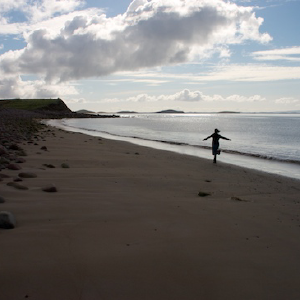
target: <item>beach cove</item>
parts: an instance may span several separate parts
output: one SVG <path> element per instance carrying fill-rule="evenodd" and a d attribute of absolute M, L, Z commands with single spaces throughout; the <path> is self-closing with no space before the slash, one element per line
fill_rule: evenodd
<path fill-rule="evenodd" d="M 299 299 L 300 295 L 300 197 L 299 180 L 270 174 L 226 164 L 222 162 L 215 165 L 209 160 L 102 138 L 45 127 L 40 133 L 41 138 L 35 143 L 24 142 L 22 146 L 28 155 L 21 171 L 5 170 L 1 172 L 11 176 L 0 182 L 1 195 L 6 201 L 0 204 L 0 211 L 10 211 L 16 216 L 17 226 L 13 230 L 0 230 L 1 299 L 108 299 L 113 300 L 222 299 Z M 38 177 L 25 179 L 21 182 L 29 190 L 20 190 L 6 184 L 21 172 L 35 173 Z M 50 194 L 41 189 L 50 185 L 58 191 Z M 70 168 L 62 168 L 64 163 Z"/>

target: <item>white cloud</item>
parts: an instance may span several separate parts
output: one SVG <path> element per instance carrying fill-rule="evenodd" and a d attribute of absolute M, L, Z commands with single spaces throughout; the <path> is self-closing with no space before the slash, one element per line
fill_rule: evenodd
<path fill-rule="evenodd" d="M 106 99 L 102 102 L 111 102 L 109 103 L 118 102 L 160 102 L 167 101 L 176 102 L 174 101 L 181 102 L 204 102 L 202 101 L 211 102 L 221 101 L 234 102 L 257 102 L 266 101 L 266 99 L 260 95 L 254 95 L 249 97 L 240 95 L 231 95 L 226 97 L 219 95 L 206 95 L 200 91 L 190 91 L 189 88 L 181 91 L 174 94 L 153 96 L 146 94 L 140 94 L 134 97 L 130 97 L 124 100 L 115 98 L 111 99 Z"/>
<path fill-rule="evenodd" d="M 75 11 L 83 5 L 84 1 L 80 0 L 39 0 L 35 1 L 21 0 L 17 1 L 5 0 L 0 0 L 0 34 L 7 35 L 23 35 L 25 36 L 41 28 L 45 28 L 51 32 L 58 34 L 61 29 L 68 20 L 71 20 L 77 16 L 92 15 L 103 10 L 89 9 L 81 11 Z M 10 12 L 10 11 L 17 12 L 24 17 L 26 21 L 20 22 L 13 22 L 6 14 Z"/>
<path fill-rule="evenodd" d="M 88 103 L 85 98 L 73 98 L 69 99 L 64 99 L 64 102 L 68 104 L 77 104 L 81 103 L 80 104 L 84 103 Z"/>
<path fill-rule="evenodd" d="M 229 64 L 227 65 L 219 65 L 211 67 L 211 69 L 198 73 L 168 73 L 152 71 L 147 72 L 125 73 L 126 79 L 114 80 L 114 82 L 125 80 L 129 82 L 136 82 L 136 80 L 141 80 L 142 77 L 144 81 L 158 80 L 169 82 L 177 82 L 175 81 L 185 82 L 185 84 L 202 84 L 213 81 L 225 81 L 248 82 L 259 82 L 287 80 L 300 80 L 300 67 L 294 66 L 287 67 L 285 66 L 277 66 L 262 64 Z"/>
<path fill-rule="evenodd" d="M 63 14 L 74 10 L 84 5 L 84 0 L 36 0 L 32 1 L 24 0 L 13 0 L 15 1 L 7 0 L 0 0 L 0 14 L 4 14 L 11 11 L 18 11 L 24 15 L 30 22 L 35 22 L 43 20 L 51 17 L 56 14 Z"/>
<path fill-rule="evenodd" d="M 77 89 L 72 85 L 67 83 L 59 84 L 55 84 L 49 85 L 42 80 L 27 81 L 23 81 L 19 76 L 11 77 L 0 79 L 0 94 L 2 99 L 25 98 L 25 99 L 30 98 L 55 98 L 59 97 L 62 98 L 67 95 L 77 95 L 78 93 Z"/>
<path fill-rule="evenodd" d="M 143 78 L 138 78 L 137 76 L 131 77 L 129 75 L 129 78 L 119 79 L 114 79 L 108 80 L 108 84 L 111 85 L 116 85 L 119 83 L 129 82 L 132 83 L 138 83 L 145 84 L 149 86 L 159 86 L 165 83 L 169 83 L 171 81 L 167 80 L 152 78 L 144 78 L 141 76 Z M 155 75 L 154 76 L 155 78 Z"/>
<path fill-rule="evenodd" d="M 220 80 L 224 81 L 233 81 L 256 82 L 272 81 L 283 80 L 291 80 L 300 79 L 300 67 L 286 67 L 266 65 L 254 64 L 248 64 L 246 65 L 237 65 L 219 66 L 215 68 L 213 72 L 207 72 L 201 76 L 195 77 L 194 76 L 194 80 L 205 81 L 216 81 Z"/>
<path fill-rule="evenodd" d="M 189 101 L 194 102 L 199 101 L 203 101 L 205 97 L 202 92 L 198 91 L 195 91 L 193 92 L 187 89 L 184 90 L 168 97 L 167 96 L 168 100 L 177 101 Z"/>
<path fill-rule="evenodd" d="M 35 22 L 47 19 L 55 15 L 56 14 L 63 14 L 74 10 L 82 6 L 83 6 L 84 2 L 83 0 L 62 0 L 64 1 L 58 0 L 35 0 L 28 5 L 28 1 L 25 7 L 23 7 L 23 10 L 28 17 L 31 21 L 31 22 Z"/>
<path fill-rule="evenodd" d="M 267 99 L 259 95 L 255 95 L 248 97 L 243 96 L 239 95 L 232 95 L 230 96 L 225 98 L 224 100 L 228 101 L 239 102 L 259 102 L 264 101 Z"/>
<path fill-rule="evenodd" d="M 36 22 L 30 21 L 31 22 L 15 23 L 10 23 L 4 19 L 0 20 L 0 34 L 5 35 L 16 35 L 23 39 L 27 40 L 30 35 L 36 30 L 45 29 L 48 31 L 50 37 L 54 38 L 61 34 L 61 32 L 66 25 L 73 20 L 79 17 L 85 17 L 91 19 L 96 15 L 102 15 L 103 10 L 95 8 L 91 8 L 81 11 L 74 11 Z"/>
<path fill-rule="evenodd" d="M 78 15 L 67 22 L 60 32 L 56 31 L 56 35 L 49 29 L 35 29 L 27 38 L 27 47 L 22 51 L 15 52 L 15 56 L 3 54 L 0 58 L 0 69 L 11 75 L 33 74 L 43 76 L 46 81 L 52 83 L 105 75 L 123 71 L 132 71 L 164 65 L 178 64 L 205 57 L 214 49 L 220 48 L 220 56 L 229 57 L 229 50 L 225 51 L 227 45 L 241 43 L 246 40 L 252 40 L 264 43 L 271 40 L 271 36 L 258 32 L 262 22 L 262 18 L 256 18 L 251 8 L 241 7 L 231 3 L 218 0 L 154 0 L 150 1 L 134 0 L 124 15 L 113 18 L 107 18 L 102 15 Z M 74 9 L 83 2 L 74 0 L 66 1 L 43 0 L 37 2 L 25 11 L 34 20 L 44 20 L 60 11 L 64 12 Z M 51 5 L 49 11 L 46 10 L 47 4 Z"/>
<path fill-rule="evenodd" d="M 275 103 L 280 104 L 291 104 L 300 103 L 300 100 L 298 99 L 296 99 L 292 97 L 283 97 L 285 98 L 280 98 L 275 101 Z"/>
<path fill-rule="evenodd" d="M 286 61 L 299 61 L 300 63 L 300 47 L 289 47 L 291 48 L 273 49 L 274 50 L 260 51 L 254 52 L 250 55 L 256 60 L 263 61 L 288 60 Z"/>
<path fill-rule="evenodd" d="M 18 10 L 26 5 L 27 1 L 25 0 L 13 0 L 15 1 L 7 0 L 1 0 L 0 3 L 0 13 L 4 13 L 9 11 L 12 10 Z"/>

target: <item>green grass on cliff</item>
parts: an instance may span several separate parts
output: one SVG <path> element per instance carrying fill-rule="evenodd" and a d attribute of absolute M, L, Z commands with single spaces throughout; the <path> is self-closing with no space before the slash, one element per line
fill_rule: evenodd
<path fill-rule="evenodd" d="M 62 100 L 58 98 L 59 99 L 22 99 L 4 100 L 0 100 L 0 109 L 6 108 L 7 109 L 16 109 L 28 111 L 42 112 L 61 113 L 71 113 L 71 111 L 67 106 Z"/>
<path fill-rule="evenodd" d="M 50 105 L 54 105 L 58 104 L 62 100 L 58 99 L 14 99 L 12 100 L 1 100 L 0 103 L 0 108 L 10 108 L 15 109 L 30 110 L 36 110 L 45 108 L 49 106 Z"/>

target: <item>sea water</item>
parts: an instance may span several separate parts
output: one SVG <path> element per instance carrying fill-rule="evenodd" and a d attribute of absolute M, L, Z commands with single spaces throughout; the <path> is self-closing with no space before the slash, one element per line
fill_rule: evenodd
<path fill-rule="evenodd" d="M 77 131 L 92 135 L 124 140 L 145 146 L 177 152 L 211 159 L 211 140 L 203 141 L 203 139 L 212 134 L 215 128 L 220 129 L 220 134 L 232 140 L 230 141 L 220 139 L 221 156 L 217 157 L 219 161 L 291 177 L 300 178 L 300 114 L 124 114 L 117 118 L 99 118 L 52 120 L 49 125 L 61 127 L 67 130 Z"/>

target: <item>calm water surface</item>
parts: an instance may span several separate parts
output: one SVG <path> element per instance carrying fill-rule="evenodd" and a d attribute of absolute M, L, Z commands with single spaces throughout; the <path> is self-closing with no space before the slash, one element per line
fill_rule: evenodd
<path fill-rule="evenodd" d="M 51 125 L 62 127 L 67 130 L 80 131 L 91 135 L 102 136 L 108 138 L 120 139 L 147 146 L 162 149 L 203 157 L 210 158 L 210 153 L 211 140 L 203 141 L 204 138 L 213 133 L 215 128 L 219 129 L 221 134 L 232 141 L 220 140 L 222 152 L 219 158 L 220 161 L 239 165 L 295 178 L 300 178 L 300 115 L 280 114 L 156 114 L 133 114 L 131 115 L 123 115 L 119 118 L 77 119 L 53 120 Z"/>

